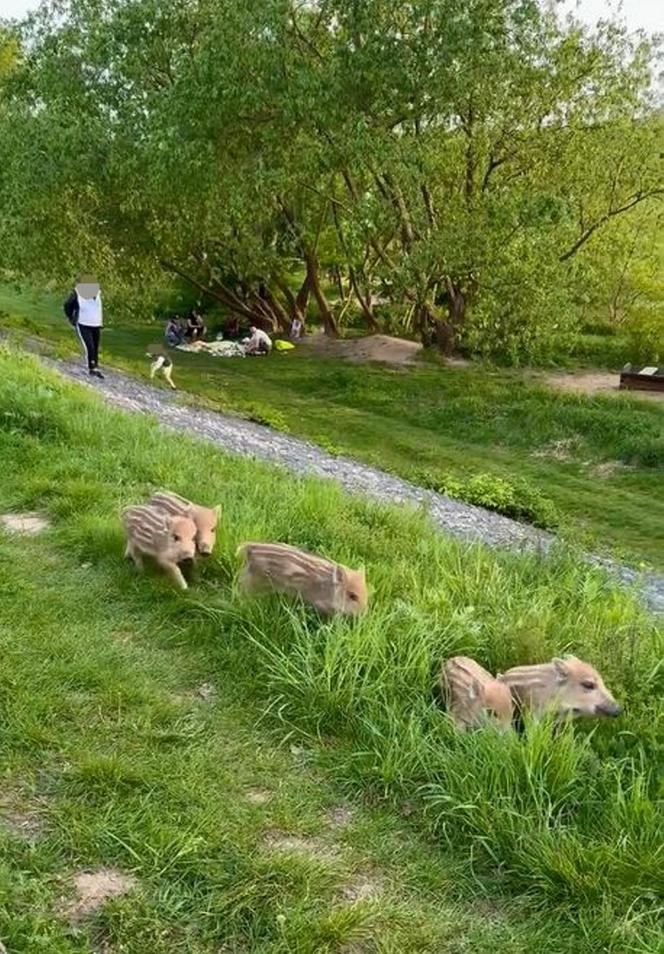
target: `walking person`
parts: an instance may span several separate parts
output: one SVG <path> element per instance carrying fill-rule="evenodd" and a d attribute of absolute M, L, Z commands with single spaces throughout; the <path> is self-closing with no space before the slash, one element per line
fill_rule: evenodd
<path fill-rule="evenodd" d="M 76 331 L 83 346 L 87 362 L 88 372 L 91 376 L 103 379 L 104 375 L 98 369 L 98 356 L 101 330 L 103 323 L 102 304 L 100 287 L 97 281 L 91 276 L 83 275 L 78 278 L 75 288 L 64 303 L 64 310 L 68 319 Z"/>

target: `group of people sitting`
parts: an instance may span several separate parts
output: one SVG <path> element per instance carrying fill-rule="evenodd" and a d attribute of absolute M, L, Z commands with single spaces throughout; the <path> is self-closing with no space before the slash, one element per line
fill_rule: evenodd
<path fill-rule="evenodd" d="M 169 318 L 165 331 L 165 336 L 166 344 L 171 347 L 176 347 L 181 344 L 198 340 L 203 338 L 207 330 L 202 318 L 196 309 L 189 313 L 186 319 L 182 319 L 179 315 L 174 315 Z"/>
<path fill-rule="evenodd" d="M 192 310 L 185 320 L 174 314 L 169 318 L 165 331 L 165 341 L 168 346 L 174 348 L 184 344 L 191 344 L 197 341 L 202 341 L 208 329 L 198 311 Z M 249 336 L 241 339 L 245 354 L 252 356 L 269 354 L 273 346 L 270 336 L 262 329 L 252 324 L 249 328 Z M 231 316 L 216 335 L 217 340 L 239 341 L 241 334 L 239 317 Z M 303 321 L 296 319 L 292 322 L 289 337 L 291 341 L 298 341 L 302 338 L 303 330 Z"/>

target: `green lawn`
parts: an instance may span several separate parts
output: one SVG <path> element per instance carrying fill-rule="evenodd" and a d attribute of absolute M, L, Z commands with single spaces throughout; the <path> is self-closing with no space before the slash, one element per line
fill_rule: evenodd
<path fill-rule="evenodd" d="M 432 363 L 405 372 L 299 353 L 273 356 L 262 361 L 222 360 L 196 355 L 176 354 L 176 378 L 183 389 L 222 409 L 235 410 L 289 428 L 292 433 L 415 480 L 425 471 L 436 479 L 485 473 L 524 480 L 555 503 L 569 538 L 600 550 L 607 548 L 629 562 L 647 561 L 664 568 L 664 406 L 625 395 L 593 398 L 557 393 L 539 384 L 535 373 L 478 368 L 444 368 Z M 4 323 L 55 342 L 61 353 L 77 353 L 77 342 L 63 317 L 59 297 L 20 294 L 7 287 L 0 289 L 0 309 L 7 313 Z M 143 354 L 147 345 L 160 340 L 161 328 L 157 325 L 113 326 L 110 306 L 110 323 L 104 334 L 103 353 L 107 362 L 145 378 L 149 365 Z"/>
<path fill-rule="evenodd" d="M 0 350 L 0 512 L 38 510 L 50 518 L 52 526 L 35 538 L 0 533 L 0 637 L 2 644 L 0 935 L 12 954 L 229 954 L 361 954 L 415 952 L 438 954 L 587 954 L 655 951 L 659 937 L 654 900 L 661 859 L 656 770 L 661 731 L 662 630 L 640 607 L 599 572 L 560 554 L 547 561 L 465 547 L 436 535 L 421 514 L 346 497 L 327 482 L 295 480 L 284 472 L 157 430 L 148 418 L 123 415 L 17 353 Z M 618 722 L 552 734 L 550 725 L 531 726 L 524 738 L 489 728 L 467 737 L 455 733 L 432 701 L 432 677 L 444 656 L 469 652 L 495 671 L 521 661 L 545 659 L 568 649 L 595 663 L 626 712 Z M 283 539 L 366 569 L 372 592 L 371 610 L 363 620 L 323 622 L 307 609 L 281 600 L 241 601 L 234 588 L 235 548 L 246 538 Z M 140 578 L 124 559 L 118 509 L 162 486 L 196 493 L 202 502 L 224 506 L 216 553 L 184 597 L 152 574 Z M 136 887 L 71 928 L 67 914 L 75 873 L 111 866 L 133 876 Z M 206 682 L 217 690 L 210 700 L 195 691 Z"/>

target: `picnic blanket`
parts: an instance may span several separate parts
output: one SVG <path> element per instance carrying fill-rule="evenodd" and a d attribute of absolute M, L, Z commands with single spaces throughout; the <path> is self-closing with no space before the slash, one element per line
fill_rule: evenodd
<path fill-rule="evenodd" d="M 246 355 L 244 346 L 237 342 L 220 340 L 211 342 L 199 341 L 178 345 L 176 350 L 187 352 L 212 354 L 211 355 L 217 357 L 245 357 Z"/>

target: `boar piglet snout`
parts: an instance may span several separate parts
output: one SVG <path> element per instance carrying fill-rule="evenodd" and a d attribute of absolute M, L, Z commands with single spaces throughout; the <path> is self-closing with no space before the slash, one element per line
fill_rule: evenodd
<path fill-rule="evenodd" d="M 614 718 L 620 716 L 622 713 L 622 707 L 614 701 L 608 701 L 597 704 L 595 711 L 597 715 Z"/>

